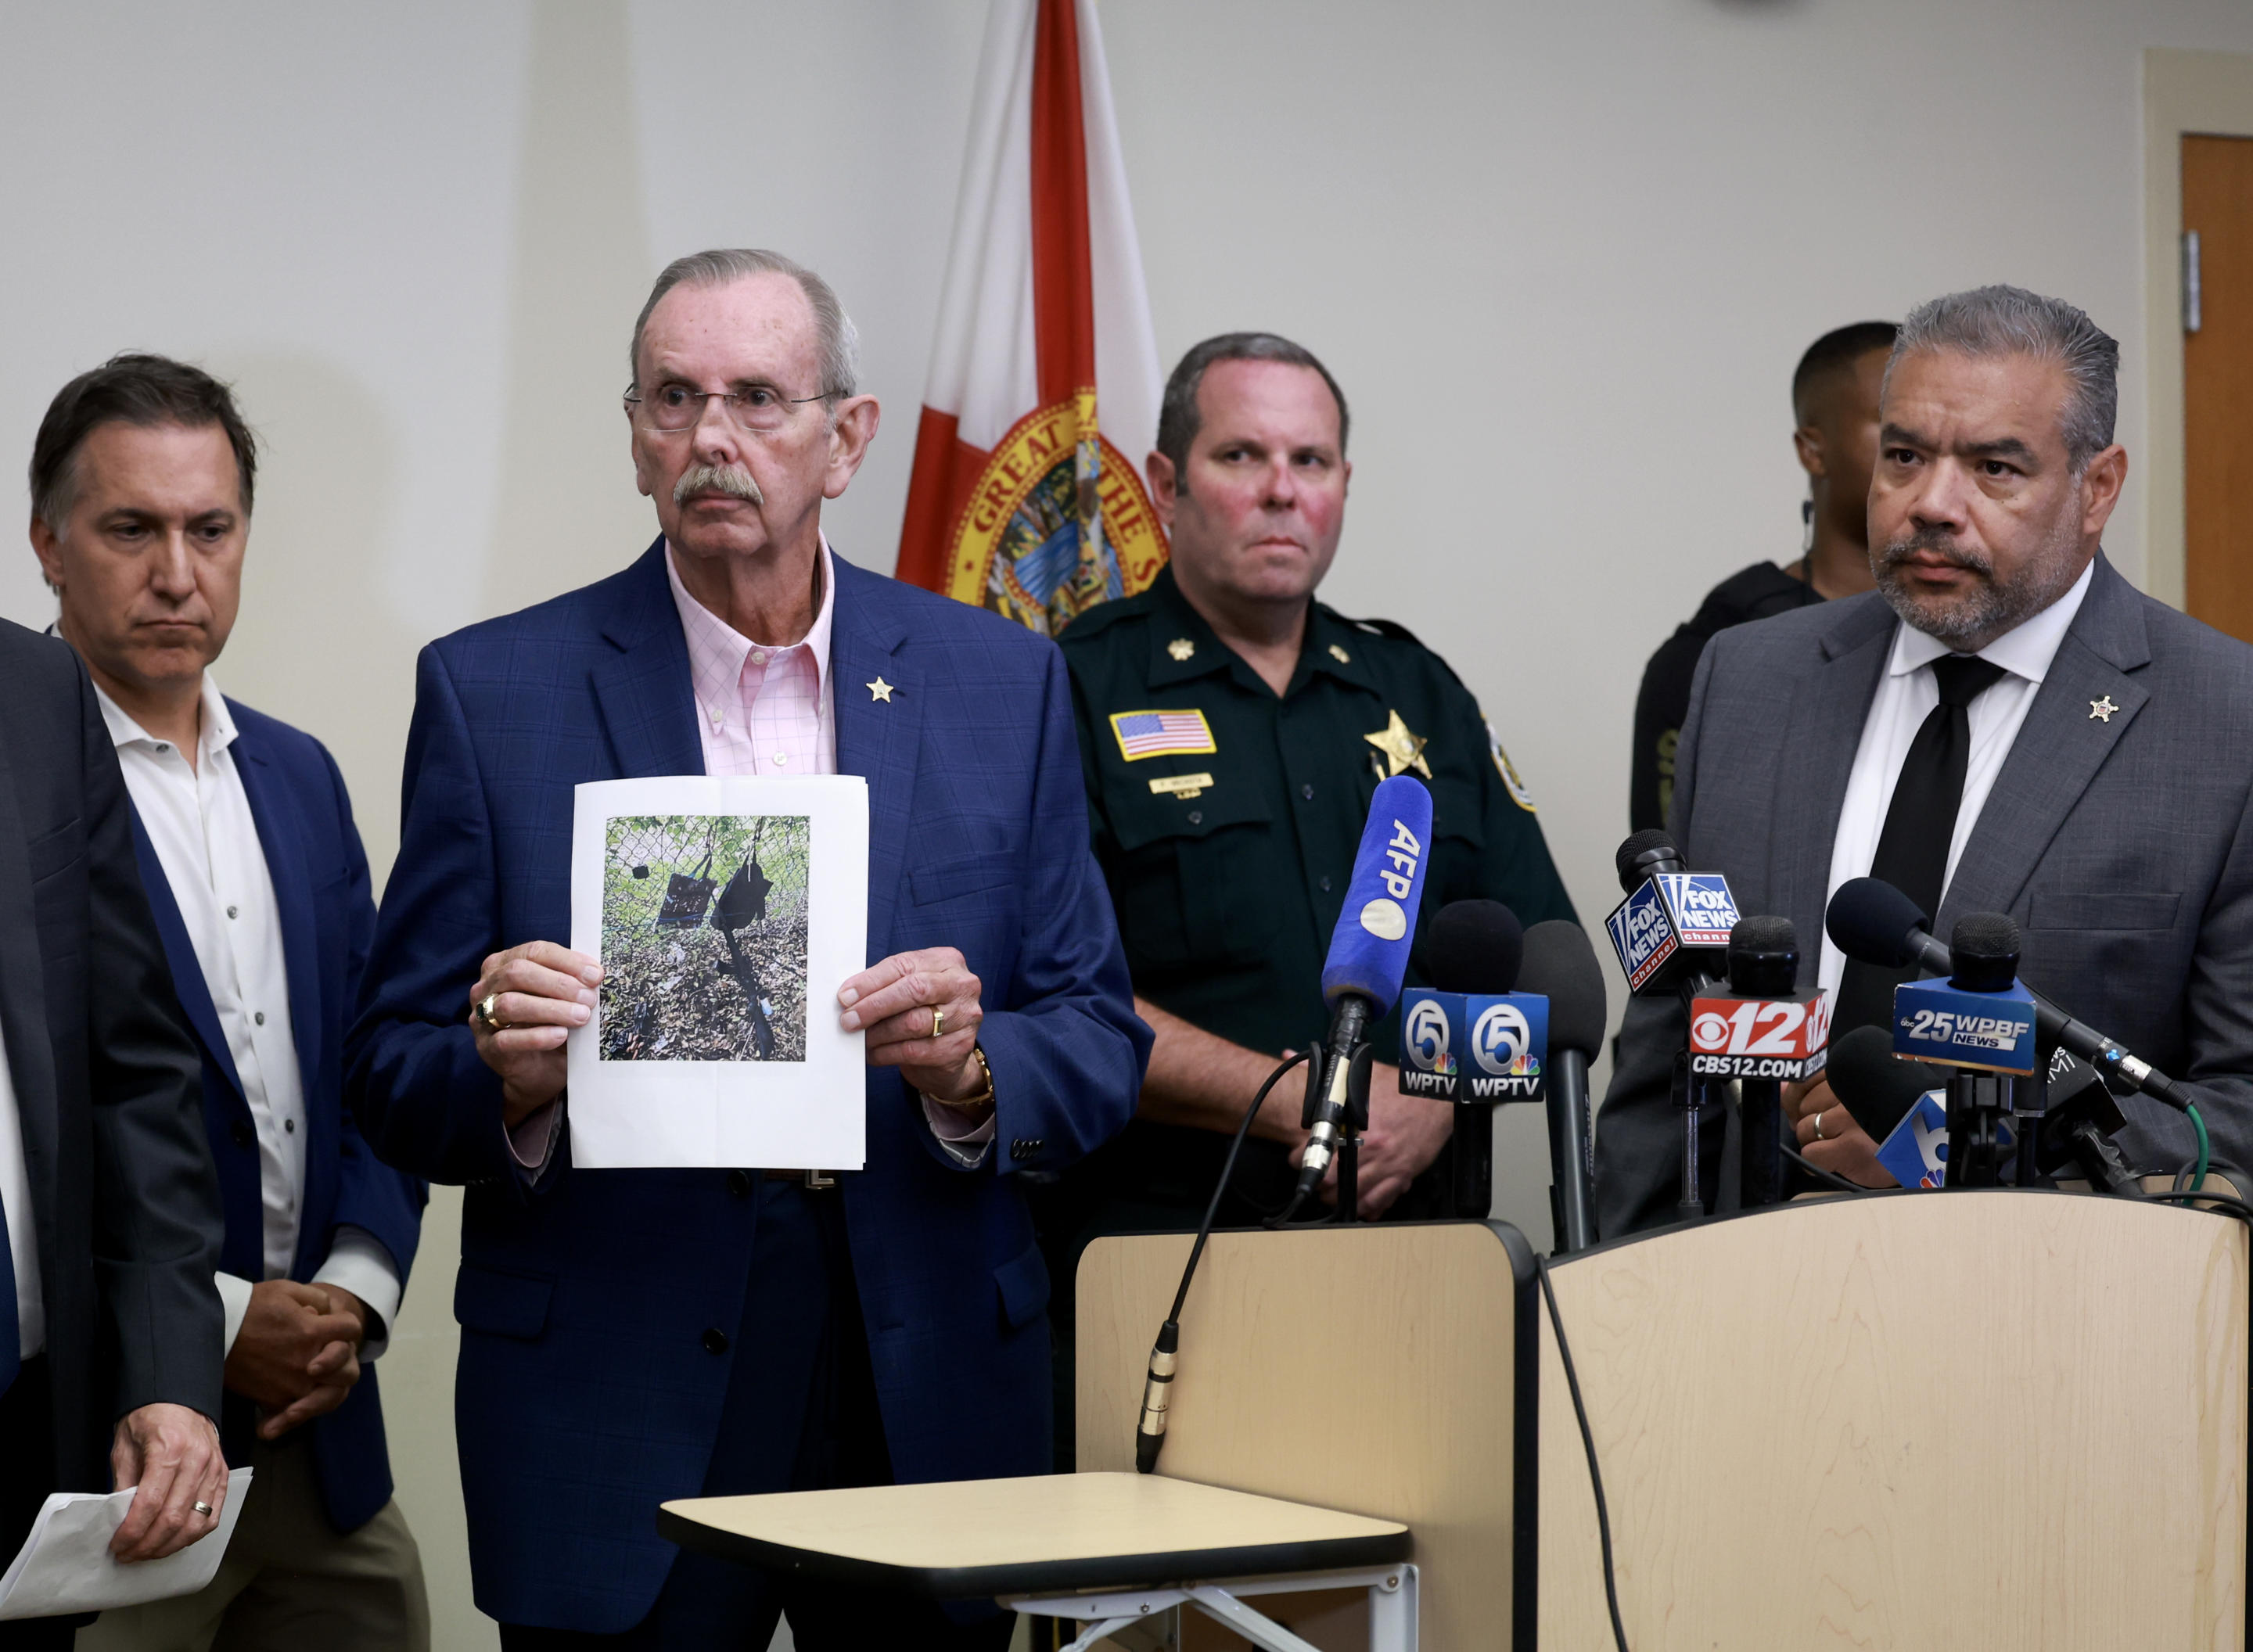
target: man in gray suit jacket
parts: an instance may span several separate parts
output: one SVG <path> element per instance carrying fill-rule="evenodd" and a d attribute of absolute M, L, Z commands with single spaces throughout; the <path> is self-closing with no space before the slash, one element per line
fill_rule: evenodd
<path fill-rule="evenodd" d="M 2127 470 L 2112 435 L 2118 348 L 2076 308 L 2011 288 L 1988 288 L 1935 300 L 1908 317 L 1888 366 L 1869 514 L 1876 592 L 1722 631 L 1704 652 L 1682 740 L 1671 827 L 1689 866 L 1726 875 L 1741 911 L 1790 917 L 1802 942 L 1802 983 L 1838 995 L 1833 1035 L 1883 1014 L 1893 981 L 1847 963 L 1823 935 L 1829 894 L 1858 875 L 1888 876 L 1934 911 L 1941 938 L 1967 912 L 2008 912 L 2023 931 L 2022 979 L 2170 1074 L 2196 1085 L 2217 1165 L 2242 1174 L 2253 1156 L 2253 650 L 2135 591 L 2099 547 Z M 1598 1208 L 1603 1233 L 1613 1237 L 1671 1219 L 1678 1191 L 1679 1125 L 1671 1081 L 1685 1029 L 1678 1000 L 1635 1001 L 1597 1129 Z M 1870 1141 L 1819 1080 L 1791 1090 L 1785 1106 L 1802 1152 L 1819 1166 L 1869 1185 L 1889 1185 Z M 2180 1115 L 2139 1098 L 2125 1101 L 2124 1151 L 2145 1168 L 2173 1169 L 2191 1156 L 2191 1127 Z M 1723 1132 L 1703 1130 L 1716 1156 Z"/>

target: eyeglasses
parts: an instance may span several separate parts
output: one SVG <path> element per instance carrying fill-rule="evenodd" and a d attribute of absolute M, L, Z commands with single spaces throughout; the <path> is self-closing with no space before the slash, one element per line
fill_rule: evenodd
<path fill-rule="evenodd" d="M 827 390 L 805 398 L 786 398 L 775 387 L 754 384 L 725 392 L 700 391 L 681 384 L 666 384 L 645 397 L 635 385 L 629 387 L 623 398 L 631 416 L 638 416 L 654 430 L 673 434 L 689 429 L 701 422 L 707 401 L 716 398 L 723 401 L 729 416 L 738 429 L 764 436 L 778 432 L 790 422 L 795 406 L 828 400 L 840 393 Z"/>

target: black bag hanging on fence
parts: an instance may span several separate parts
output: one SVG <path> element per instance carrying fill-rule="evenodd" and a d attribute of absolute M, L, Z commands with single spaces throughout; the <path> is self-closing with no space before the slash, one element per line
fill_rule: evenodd
<path fill-rule="evenodd" d="M 739 867 L 721 894 L 712 913 L 711 927 L 727 933 L 739 930 L 756 921 L 763 921 L 766 914 L 766 901 L 772 884 L 755 861 L 747 861 Z"/>
<path fill-rule="evenodd" d="M 697 875 L 692 877 L 677 872 L 670 875 L 664 902 L 655 924 L 659 927 L 695 925 L 703 919 L 715 887 L 715 881 L 708 876 L 713 854 L 708 847 Z"/>

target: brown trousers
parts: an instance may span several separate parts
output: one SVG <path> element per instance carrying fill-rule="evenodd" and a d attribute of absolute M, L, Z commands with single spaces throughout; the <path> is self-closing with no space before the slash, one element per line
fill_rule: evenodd
<path fill-rule="evenodd" d="M 196 1594 L 106 1613 L 77 1635 L 77 1652 L 294 1652 L 313 1646 L 327 1652 L 429 1652 L 429 1614 L 418 1549 L 395 1501 L 352 1533 L 338 1535 L 326 1517 L 307 1436 L 298 1432 L 254 1446 L 252 1484 L 227 1554 L 212 1584 Z"/>

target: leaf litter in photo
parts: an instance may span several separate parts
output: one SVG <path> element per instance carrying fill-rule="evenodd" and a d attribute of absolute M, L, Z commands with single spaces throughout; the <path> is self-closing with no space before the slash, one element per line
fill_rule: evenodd
<path fill-rule="evenodd" d="M 810 824 L 808 816 L 614 816 L 607 823 L 598 1051 L 604 1060 L 801 1062 L 806 1058 Z"/>

